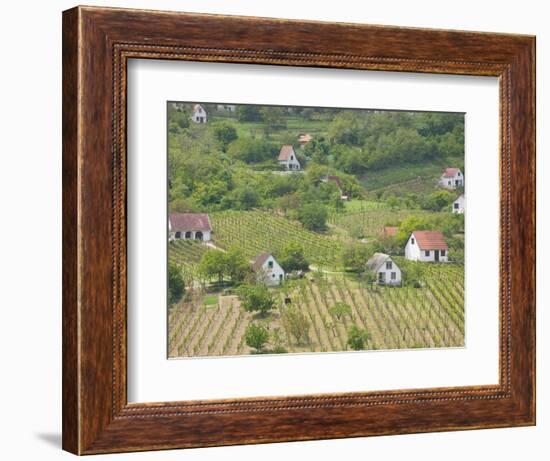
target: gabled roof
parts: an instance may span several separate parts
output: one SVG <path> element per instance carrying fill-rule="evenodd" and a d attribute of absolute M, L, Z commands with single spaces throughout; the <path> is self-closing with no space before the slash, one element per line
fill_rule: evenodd
<path fill-rule="evenodd" d="M 366 266 L 368 271 L 377 271 L 381 265 L 385 263 L 387 260 L 391 260 L 391 257 L 389 255 L 382 253 L 374 253 L 372 257 L 368 260 Z"/>
<path fill-rule="evenodd" d="M 460 173 L 460 169 L 458 168 L 446 168 L 443 173 L 442 177 L 447 177 L 445 178 L 454 177 L 459 171 Z"/>
<path fill-rule="evenodd" d="M 397 226 L 385 226 L 384 229 L 384 234 L 388 236 L 394 236 L 397 234 L 398 228 Z"/>
<path fill-rule="evenodd" d="M 464 199 L 464 194 L 461 194 L 455 201 L 455 202 L 461 199 Z"/>
<path fill-rule="evenodd" d="M 193 111 L 198 111 L 199 109 L 205 112 L 206 112 L 204 108 L 199 104 L 195 104 L 193 107 Z"/>
<path fill-rule="evenodd" d="M 252 269 L 256 272 L 262 269 L 263 266 L 266 261 L 272 256 L 271 253 L 266 252 L 258 255 L 254 258 L 252 265 Z"/>
<path fill-rule="evenodd" d="M 423 250 L 447 250 L 448 246 L 446 242 L 442 233 L 438 231 L 413 231 L 412 235 L 414 236 L 420 249 Z"/>
<path fill-rule="evenodd" d="M 290 157 L 291 154 L 295 154 L 294 150 L 292 145 L 283 145 L 281 148 L 278 158 L 279 161 L 288 161 Z"/>
<path fill-rule="evenodd" d="M 198 213 L 170 213 L 169 220 L 172 231 L 211 231 L 211 223 L 208 214 Z"/>
<path fill-rule="evenodd" d="M 304 133 L 306 134 L 300 134 L 298 138 L 298 141 L 301 143 L 307 143 L 312 140 L 313 137 L 308 133 Z"/>

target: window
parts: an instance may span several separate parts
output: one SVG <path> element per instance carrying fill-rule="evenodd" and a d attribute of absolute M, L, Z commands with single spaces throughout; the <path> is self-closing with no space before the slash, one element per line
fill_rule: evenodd
<path fill-rule="evenodd" d="M 175 233 L 175 238 L 179 239 L 180 237 L 181 239 L 181 231 L 180 233 L 179 231 Z"/>
<path fill-rule="evenodd" d="M 415 244 L 415 239 L 413 238 L 415 237 L 411 238 L 411 244 L 415 245 L 413 244 Z"/>
<path fill-rule="evenodd" d="M 430 250 L 425 250 L 425 256 L 428 257 L 430 256 Z"/>
<path fill-rule="evenodd" d="M 290 158 L 292 160 L 294 160 L 294 156 L 292 154 Z"/>
<path fill-rule="evenodd" d="M 451 181 L 449 179 L 448 184 L 449 185 L 451 185 Z"/>
<path fill-rule="evenodd" d="M 446 254 L 446 250 L 441 250 L 441 256 L 445 256 Z"/>
<path fill-rule="evenodd" d="M 385 273 L 383 272 L 379 272 L 378 275 L 378 282 L 380 283 L 384 283 L 385 281 Z"/>
<path fill-rule="evenodd" d="M 391 280 L 396 280 L 396 272 L 391 272 Z"/>
<path fill-rule="evenodd" d="M 454 203 L 454 209 L 458 209 L 459 208 L 459 204 L 458 203 Z"/>
<path fill-rule="evenodd" d="M 268 263 L 268 267 L 269 269 L 273 269 L 273 261 L 269 261 Z"/>
<path fill-rule="evenodd" d="M 456 174 L 459 176 L 461 176 L 461 173 L 459 172 Z"/>
<path fill-rule="evenodd" d="M 387 270 L 391 270 L 392 268 L 392 261 L 387 261 L 386 264 L 386 268 Z"/>

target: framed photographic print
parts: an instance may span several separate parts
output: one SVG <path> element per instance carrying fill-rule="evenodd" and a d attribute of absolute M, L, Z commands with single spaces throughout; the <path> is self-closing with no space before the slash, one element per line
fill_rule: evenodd
<path fill-rule="evenodd" d="M 535 226 L 534 37 L 527 36 L 87 7 L 77 7 L 63 13 L 63 447 L 70 452 L 85 454 L 530 425 L 535 424 Z"/>

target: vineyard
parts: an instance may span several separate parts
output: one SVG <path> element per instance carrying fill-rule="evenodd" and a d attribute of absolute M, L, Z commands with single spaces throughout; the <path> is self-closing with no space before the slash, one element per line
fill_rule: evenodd
<path fill-rule="evenodd" d="M 303 247 L 306 258 L 313 264 L 317 265 L 334 267 L 338 265 L 341 248 L 341 242 L 328 236 L 308 231 L 298 222 L 264 211 L 256 210 L 254 211 L 233 211 L 214 213 L 210 215 L 214 231 L 213 236 L 214 243 L 223 248 L 228 248 L 235 245 L 241 248 L 247 258 L 251 259 L 263 252 L 276 253 L 288 243 L 296 243 Z"/>
<path fill-rule="evenodd" d="M 434 213 L 421 210 L 402 210 L 376 209 L 374 210 L 354 211 L 343 213 L 333 213 L 328 220 L 331 225 L 343 230 L 351 235 L 360 236 L 379 236 L 383 231 L 384 226 L 391 224 L 396 224 L 411 216 L 426 216 Z"/>
<path fill-rule="evenodd" d="M 451 264 L 423 264 L 424 279 L 421 289 L 408 286 L 393 288 L 369 285 L 341 275 L 329 275 L 319 272 L 306 279 L 288 282 L 283 287 L 273 290 L 278 305 L 265 320 L 270 331 L 280 330 L 284 348 L 289 352 L 311 352 L 342 351 L 347 349 L 348 329 L 354 325 L 370 333 L 366 349 L 388 350 L 393 349 L 447 347 L 460 347 L 464 345 L 464 266 Z M 183 301 L 170 310 L 169 355 L 173 357 L 196 356 L 212 356 L 246 354 L 251 352 L 244 339 L 245 328 L 255 317 L 241 308 L 238 298 L 234 296 L 220 296 L 217 305 L 206 307 L 204 303 L 205 292 L 198 288 L 189 291 Z M 307 341 L 298 345 L 282 320 L 286 310 L 290 308 L 285 299 L 306 316 L 308 323 Z M 331 308 L 339 302 L 350 306 L 350 312 L 338 319 L 331 315 Z M 422 264 L 396 258 L 396 262 L 405 270 L 415 264 Z"/>
<path fill-rule="evenodd" d="M 210 248 L 202 242 L 191 240 L 177 240 L 169 242 L 168 253 L 169 261 L 180 266 L 182 271 L 183 276 L 186 281 L 191 280 L 195 277 L 197 267 L 203 254 Z"/>

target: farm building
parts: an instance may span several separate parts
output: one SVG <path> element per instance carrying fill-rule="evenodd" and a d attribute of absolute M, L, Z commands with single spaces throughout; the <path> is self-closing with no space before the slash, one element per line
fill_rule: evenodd
<path fill-rule="evenodd" d="M 348 200 L 349 196 L 344 193 L 341 180 L 338 176 L 330 175 L 325 177 L 320 181 L 327 183 L 331 182 L 334 183 L 337 187 L 339 191 L 342 200 Z"/>
<path fill-rule="evenodd" d="M 256 275 L 258 281 L 264 283 L 269 286 L 274 286 L 279 285 L 285 280 L 285 272 L 270 253 L 262 253 L 255 257 L 252 264 L 252 268 Z"/>
<path fill-rule="evenodd" d="M 196 213 L 170 213 L 168 222 L 169 232 L 169 239 L 170 241 L 178 239 L 187 239 L 203 241 L 210 241 L 211 239 L 212 228 L 208 214 Z"/>
<path fill-rule="evenodd" d="M 383 232 L 385 237 L 393 237 L 397 234 L 398 228 L 397 226 L 385 226 Z"/>
<path fill-rule="evenodd" d="M 299 171 L 302 167 L 297 159 L 292 145 L 282 145 L 278 158 L 278 163 L 285 166 L 286 170 L 293 171 Z"/>
<path fill-rule="evenodd" d="M 299 143 L 301 148 L 305 147 L 306 144 L 310 142 L 313 138 L 309 133 L 304 133 L 306 134 L 300 134 L 298 137 L 298 141 Z"/>
<path fill-rule="evenodd" d="M 401 270 L 388 254 L 381 253 L 375 253 L 368 261 L 366 265 L 367 270 L 376 274 L 378 284 L 395 285 L 400 285 L 402 278 Z"/>
<path fill-rule="evenodd" d="M 459 187 L 464 187 L 464 176 L 459 168 L 446 168 L 441 176 L 439 181 L 439 185 L 444 188 L 453 190 Z"/>
<path fill-rule="evenodd" d="M 236 113 L 236 106 L 231 104 L 217 104 L 217 110 L 220 112 Z"/>
<path fill-rule="evenodd" d="M 448 262 L 448 246 L 442 233 L 438 231 L 413 231 L 408 240 L 405 249 L 405 257 L 410 260 L 426 262 Z"/>
<path fill-rule="evenodd" d="M 199 104 L 195 104 L 193 107 L 193 112 L 191 118 L 193 122 L 198 123 L 206 123 L 207 121 L 207 114 L 204 108 Z"/>
<path fill-rule="evenodd" d="M 463 214 L 465 210 L 465 198 L 463 194 L 462 194 L 453 202 L 452 209 L 452 213 L 459 214 Z"/>

